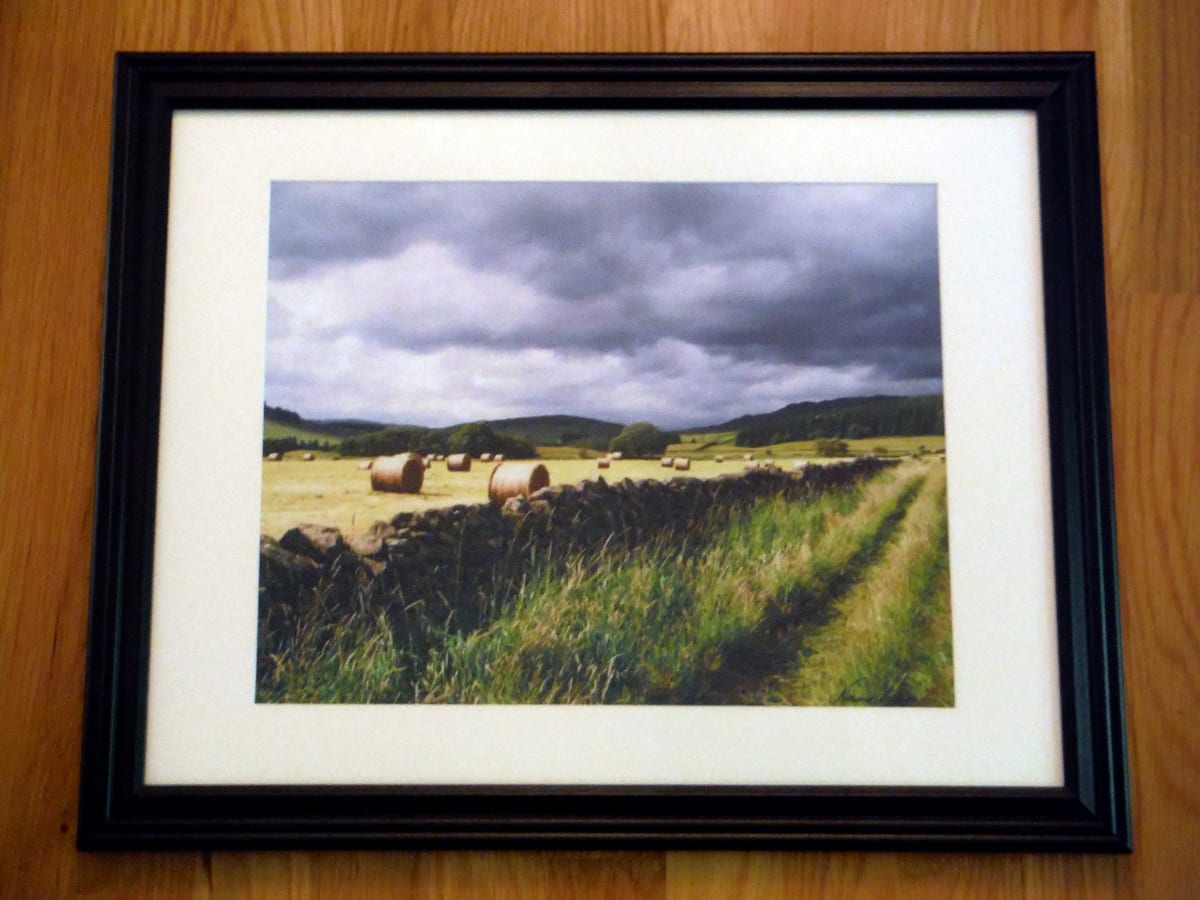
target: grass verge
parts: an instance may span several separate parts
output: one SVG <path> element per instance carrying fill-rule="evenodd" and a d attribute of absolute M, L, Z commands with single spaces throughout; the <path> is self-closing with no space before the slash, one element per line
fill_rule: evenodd
<path fill-rule="evenodd" d="M 445 653 L 431 660 L 421 679 L 421 698 L 434 702 L 541 703 L 733 703 L 775 670 L 781 646 L 793 654 L 799 628 L 823 624 L 839 597 L 880 552 L 921 485 L 921 477 L 892 470 L 859 489 L 827 495 L 807 504 L 771 499 L 682 544 L 652 546 L 629 560 L 590 566 L 579 560 L 563 575 L 536 577 L 527 584 L 511 612 L 484 630 L 449 640 Z"/>
<path fill-rule="evenodd" d="M 789 674 L 772 680 L 759 702 L 780 702 L 799 705 L 928 706 L 953 706 L 954 697 L 949 584 L 945 466 L 932 464 L 929 475 L 888 552 L 839 603 L 834 620 L 804 641 Z"/>

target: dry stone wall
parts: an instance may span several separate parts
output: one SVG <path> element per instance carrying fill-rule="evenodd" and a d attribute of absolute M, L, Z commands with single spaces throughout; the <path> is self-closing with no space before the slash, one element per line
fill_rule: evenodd
<path fill-rule="evenodd" d="M 432 625 L 445 631 L 473 630 L 492 616 L 534 567 L 554 566 L 581 555 L 628 552 L 651 541 L 681 537 L 708 521 L 718 511 L 741 508 L 763 498 L 782 496 L 802 502 L 832 488 L 847 486 L 895 462 L 865 458 L 842 464 L 808 467 L 800 473 L 764 469 L 710 479 L 679 477 L 668 481 L 627 479 L 608 484 L 603 478 L 541 489 L 528 498 L 511 498 L 502 506 L 486 503 L 398 515 L 388 522 L 376 522 L 367 534 L 348 539 L 332 527 L 302 523 L 277 540 L 262 535 L 260 550 L 259 628 L 260 666 L 292 640 L 301 618 L 319 606 L 317 618 L 332 623 L 357 609 L 384 611 L 400 639 L 409 638 Z"/>

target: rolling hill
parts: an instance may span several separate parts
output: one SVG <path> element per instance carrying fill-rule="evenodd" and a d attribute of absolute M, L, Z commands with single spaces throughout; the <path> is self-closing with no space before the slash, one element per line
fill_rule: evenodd
<path fill-rule="evenodd" d="M 619 434 L 624 426 L 620 424 L 583 417 L 567 415 L 540 416 L 492 420 L 486 422 L 493 430 L 521 437 L 537 445 L 551 446 L 556 445 L 572 445 L 599 439 L 607 441 Z"/>
<path fill-rule="evenodd" d="M 344 437 L 378 430 L 386 427 L 385 423 L 354 419 L 341 419 L 323 420 L 307 419 L 295 412 L 284 408 L 264 405 L 264 437 L 270 439 L 293 437 L 302 442 L 320 442 L 337 443 Z"/>
<path fill-rule="evenodd" d="M 879 436 L 944 435 L 943 399 L 939 394 L 920 396 L 892 396 L 880 395 L 794 403 L 768 413 L 742 416 L 719 424 L 683 429 L 688 434 L 735 433 L 738 445 L 752 445 L 822 438 L 867 438 Z"/>
<path fill-rule="evenodd" d="M 793 403 L 771 412 L 742 416 L 720 423 L 680 430 L 693 440 L 730 441 L 745 446 L 829 438 L 861 439 L 882 436 L 944 435 L 943 401 L 940 395 L 896 396 L 880 395 Z M 483 423 L 498 434 L 508 435 L 541 447 L 574 446 L 607 449 L 608 442 L 622 431 L 623 424 L 572 415 L 558 414 L 489 420 Z M 365 420 L 309 420 L 290 410 L 264 406 L 264 438 L 271 442 L 287 438 L 333 446 L 347 438 L 400 430 L 438 435 L 443 439 L 467 423 L 440 428 L 389 424 Z"/>
<path fill-rule="evenodd" d="M 495 431 L 517 436 L 539 445 L 570 445 L 584 440 L 602 438 L 606 440 L 616 436 L 624 428 L 622 424 L 577 416 L 557 414 L 551 415 L 489 420 L 484 422 Z M 264 406 L 264 436 L 272 438 L 293 436 L 300 440 L 318 440 L 336 442 L 344 437 L 378 431 L 391 427 L 410 428 L 415 426 L 358 419 L 308 419 L 293 411 L 278 407 Z M 428 430 L 450 433 L 466 422 Z"/>

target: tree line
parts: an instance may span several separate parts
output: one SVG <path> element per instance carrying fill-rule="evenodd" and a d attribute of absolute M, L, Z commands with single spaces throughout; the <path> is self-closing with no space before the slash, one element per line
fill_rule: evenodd
<path fill-rule="evenodd" d="M 628 457 L 649 457 L 661 455 L 669 444 L 680 442 L 680 435 L 663 431 L 649 422 L 636 422 L 625 427 L 622 432 L 609 442 L 609 450 L 619 452 Z"/>
<path fill-rule="evenodd" d="M 297 412 L 280 407 L 274 407 L 264 404 L 264 419 L 270 420 L 300 428 L 306 427 L 305 421 Z"/>
<path fill-rule="evenodd" d="M 379 430 L 350 436 L 341 440 L 340 451 L 344 456 L 378 456 L 409 452 L 424 454 L 467 453 L 474 457 L 487 453 L 500 453 L 510 458 L 532 458 L 537 456 L 536 447 L 529 441 L 514 435 L 495 431 L 483 421 L 461 425 L 452 429 L 436 429 L 419 426 L 392 426 Z"/>
<path fill-rule="evenodd" d="M 796 404 L 772 414 L 752 418 L 736 432 L 735 444 L 741 446 L 757 446 L 794 441 L 840 438 L 857 439 L 890 436 L 944 435 L 944 418 L 942 396 L 936 395 L 911 397 L 878 397 L 827 404 Z"/>
<path fill-rule="evenodd" d="M 297 450 L 321 450 L 328 451 L 334 449 L 334 444 L 328 440 L 322 441 L 313 439 L 309 440 L 299 440 L 294 435 L 276 438 L 263 438 L 263 457 L 275 452 L 284 453 Z"/>

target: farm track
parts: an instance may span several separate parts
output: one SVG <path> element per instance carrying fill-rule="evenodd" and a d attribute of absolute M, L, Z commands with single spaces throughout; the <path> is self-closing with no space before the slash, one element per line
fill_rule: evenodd
<path fill-rule="evenodd" d="M 757 702 L 779 702 L 808 705 L 953 705 L 954 695 L 950 617 L 948 541 L 945 468 L 937 467 L 930 475 L 884 556 L 838 604 L 837 615 L 827 626 L 804 642 L 793 669 L 765 692 Z"/>
<path fill-rule="evenodd" d="M 835 565 L 816 565 L 801 575 L 798 585 L 771 600 L 758 628 L 724 647 L 720 664 L 710 675 L 705 690 L 691 702 L 707 704 L 740 704 L 753 705 L 788 702 L 769 688 L 795 668 L 806 644 L 836 621 L 842 601 L 870 579 L 872 572 L 885 565 L 898 533 L 908 521 L 910 509 L 918 497 L 927 493 L 928 479 L 920 472 L 909 472 L 908 477 L 897 481 L 878 505 L 891 508 L 864 527 L 853 528 L 855 548 Z M 870 511 L 861 507 L 856 512 L 861 516 Z M 822 555 L 819 544 L 813 555 Z"/>

